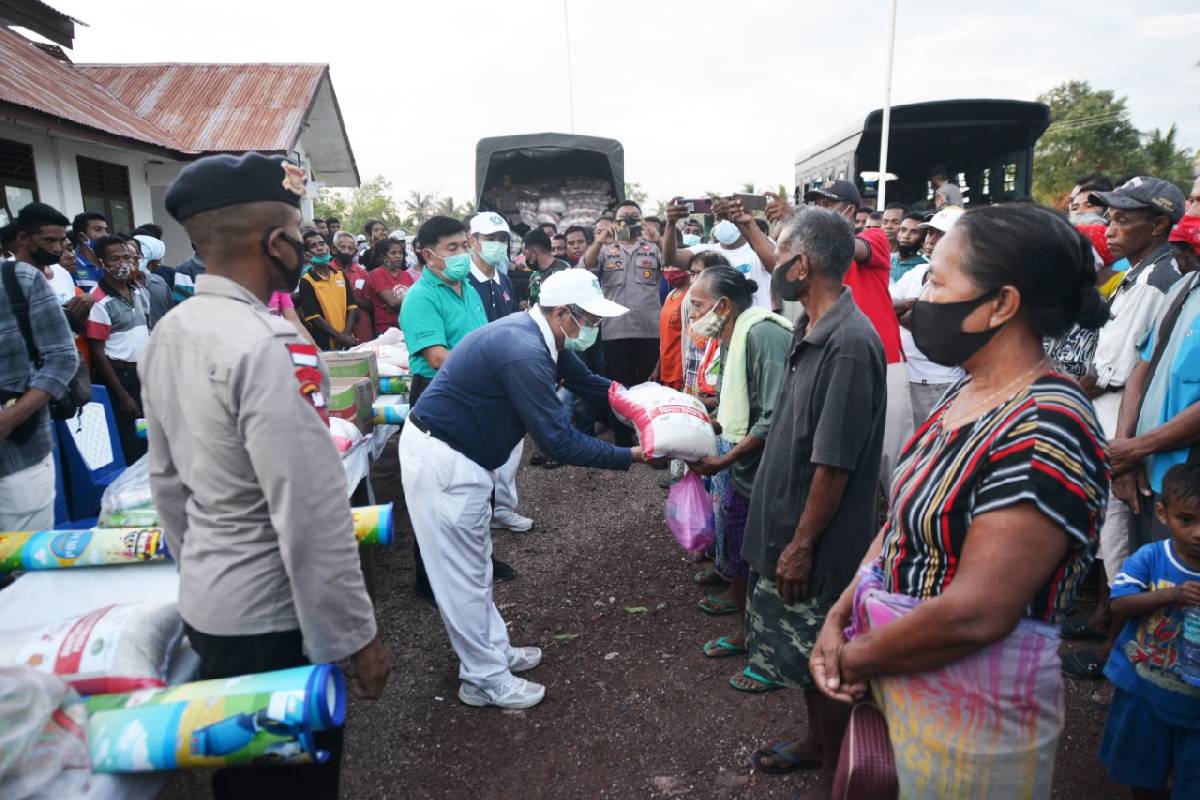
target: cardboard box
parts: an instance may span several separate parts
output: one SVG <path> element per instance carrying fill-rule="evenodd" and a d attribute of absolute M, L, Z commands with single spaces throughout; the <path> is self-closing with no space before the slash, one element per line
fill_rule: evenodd
<path fill-rule="evenodd" d="M 379 374 L 376 356 L 373 352 L 367 353 L 361 353 L 345 351 L 330 351 L 319 354 L 331 379 L 369 378 L 373 394 L 378 394 L 379 384 Z"/>
<path fill-rule="evenodd" d="M 332 378 L 330 382 L 330 395 L 328 407 L 330 415 L 340 417 L 352 421 L 364 434 L 372 432 L 374 425 L 374 395 L 370 379 L 365 377 L 358 378 Z"/>

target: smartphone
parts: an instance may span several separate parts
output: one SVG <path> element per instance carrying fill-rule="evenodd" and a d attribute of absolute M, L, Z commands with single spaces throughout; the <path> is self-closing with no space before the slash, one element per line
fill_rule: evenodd
<path fill-rule="evenodd" d="M 642 230 L 640 223 L 631 225 L 627 225 L 622 221 L 618 221 L 616 227 L 616 239 L 623 241 L 633 241 L 640 238 Z"/>
<path fill-rule="evenodd" d="M 765 195 L 745 194 L 735 194 L 732 199 L 740 201 L 744 209 L 749 212 L 760 211 L 765 211 L 768 199 Z"/>
<path fill-rule="evenodd" d="M 685 199 L 680 202 L 690 213 L 712 214 L 712 202 L 710 198 L 694 198 L 692 199 Z"/>

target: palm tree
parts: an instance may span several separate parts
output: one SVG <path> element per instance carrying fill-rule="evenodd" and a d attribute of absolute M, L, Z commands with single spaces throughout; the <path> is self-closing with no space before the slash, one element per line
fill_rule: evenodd
<path fill-rule="evenodd" d="M 433 195 L 422 194 L 419 190 L 410 191 L 408 197 L 404 202 L 405 207 L 409 213 L 410 218 L 414 220 L 418 226 L 428 218 L 433 215 L 433 211 L 435 199 Z"/>
<path fill-rule="evenodd" d="M 452 217 L 456 216 L 456 210 L 454 201 L 450 195 L 438 201 L 434 212 L 439 215 Z"/>

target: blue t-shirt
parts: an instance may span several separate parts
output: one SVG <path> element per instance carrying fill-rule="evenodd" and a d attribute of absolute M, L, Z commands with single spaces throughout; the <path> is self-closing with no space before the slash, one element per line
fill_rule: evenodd
<path fill-rule="evenodd" d="M 1200 287 L 1200 282 L 1191 276 L 1186 276 L 1175 284 L 1167 294 L 1158 321 L 1141 350 L 1140 356 L 1143 361 L 1151 361 L 1164 316 L 1182 291 L 1190 292 L 1185 300 L 1160 362 L 1146 388 L 1136 431 L 1139 436 L 1168 422 L 1200 400 Z M 1177 449 L 1153 454 L 1146 459 L 1146 471 L 1150 486 L 1156 493 L 1162 491 L 1162 481 L 1171 466 L 1187 462 L 1191 448 L 1186 446 Z"/>
<path fill-rule="evenodd" d="M 1156 715 L 1166 723 L 1200 731 L 1200 688 L 1186 683 L 1180 675 L 1178 665 L 1182 635 L 1184 608 L 1178 604 L 1171 604 L 1143 617 L 1130 619 L 1125 625 L 1112 650 L 1104 671 L 1114 685 L 1150 704 Z M 1200 573 L 1188 569 L 1178 558 L 1171 539 L 1143 545 L 1126 560 L 1111 589 L 1111 600 L 1143 592 L 1166 590 L 1188 581 L 1200 581 Z"/>

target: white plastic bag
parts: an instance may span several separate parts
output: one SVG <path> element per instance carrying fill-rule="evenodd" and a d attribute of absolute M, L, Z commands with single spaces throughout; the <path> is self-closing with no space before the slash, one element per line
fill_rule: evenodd
<path fill-rule="evenodd" d="M 26 668 L 0 668 L 0 796 L 9 800 L 23 800 L 35 798 L 74 798 L 84 796 L 88 790 L 91 773 L 85 733 L 87 718 L 85 707 L 78 695 L 61 679 Z"/>
<path fill-rule="evenodd" d="M 647 382 L 627 389 L 614 381 L 609 388 L 610 407 L 619 417 L 637 430 L 642 448 L 648 457 L 675 457 L 687 462 L 695 461 L 705 456 L 716 455 L 716 437 L 706 409 L 698 399 L 657 383 Z"/>
<path fill-rule="evenodd" d="M 0 667 L 22 666 L 60 677 L 82 694 L 117 693 L 164 686 L 167 669 L 183 635 L 183 623 L 174 604 L 136 604 L 107 606 L 80 616 L 42 626 L 6 631 L 0 639 Z"/>
<path fill-rule="evenodd" d="M 148 454 L 137 460 L 110 484 L 106 488 L 101 499 L 101 516 L 114 512 L 119 512 L 153 507 L 148 472 Z"/>

